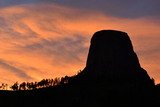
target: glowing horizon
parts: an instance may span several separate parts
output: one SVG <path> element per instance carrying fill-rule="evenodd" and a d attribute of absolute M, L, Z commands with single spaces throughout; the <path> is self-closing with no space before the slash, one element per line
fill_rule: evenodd
<path fill-rule="evenodd" d="M 77 71 L 82 70 L 85 66 L 85 62 L 87 57 L 90 40 L 94 32 L 104 29 L 110 29 L 119 30 L 127 32 L 131 39 L 134 47 L 135 52 L 137 53 L 142 67 L 146 69 L 151 78 L 154 78 L 156 83 L 160 83 L 159 65 L 160 63 L 159 59 L 160 59 L 159 53 L 160 53 L 159 45 L 160 33 L 160 24 L 156 18 L 150 17 L 141 17 L 132 19 L 119 17 L 93 10 L 87 9 L 80 9 L 73 7 L 66 6 L 53 3 L 40 3 L 36 4 L 24 4 L 11 6 L 7 6 L 0 8 L 0 75 L 5 75 L 0 78 L 0 82 L 5 83 L 12 84 L 17 81 L 19 82 L 28 81 L 38 81 L 44 78 L 52 78 L 59 77 L 67 75 L 73 75 L 77 73 Z"/>

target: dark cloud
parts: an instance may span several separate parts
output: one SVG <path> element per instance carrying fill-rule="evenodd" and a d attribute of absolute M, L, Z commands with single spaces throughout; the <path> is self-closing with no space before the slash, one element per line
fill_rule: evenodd
<path fill-rule="evenodd" d="M 48 3 L 48 2 L 60 4 L 65 5 L 71 7 L 83 9 L 87 9 L 104 12 L 104 13 L 119 17 L 133 18 L 142 17 L 159 17 L 160 15 L 159 11 L 160 9 L 160 1 L 158 0 L 122 0 L 82 0 L 78 1 L 74 0 L 1 0 L 0 2 L 0 6 L 5 6 L 21 4 L 34 3 L 39 3 L 43 2 L 44 3 Z"/>
<path fill-rule="evenodd" d="M 22 4 L 33 3 L 35 3 L 40 1 L 42 0 L 0 0 L 0 7 L 9 6 Z"/>
<path fill-rule="evenodd" d="M 6 69 L 11 72 L 18 76 L 20 78 L 22 78 L 28 80 L 34 79 L 32 78 L 28 75 L 22 70 L 21 69 L 14 66 L 1 59 L 0 60 L 0 66 L 5 69 Z"/>
<path fill-rule="evenodd" d="M 111 15 L 121 17 L 125 17 L 132 18 L 136 17 L 153 16 L 159 16 L 160 14 L 158 10 L 160 10 L 160 1 L 158 0 L 126 0 L 86 0 L 88 1 L 84 0 L 78 1 L 78 2 L 74 0 L 60 0 L 55 2 L 61 3 L 66 5 L 71 6 L 82 8 L 91 9 L 99 11 L 104 12 Z"/>

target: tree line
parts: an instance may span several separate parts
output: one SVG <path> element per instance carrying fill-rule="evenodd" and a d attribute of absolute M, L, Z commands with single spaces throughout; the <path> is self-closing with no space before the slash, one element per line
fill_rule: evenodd
<path fill-rule="evenodd" d="M 48 87 L 52 87 L 57 85 L 64 84 L 68 83 L 68 81 L 70 77 L 66 76 L 65 77 L 59 78 L 56 77 L 55 79 L 42 79 L 41 81 L 37 82 L 23 82 L 19 84 L 18 82 L 14 83 L 10 88 L 15 91 L 20 90 L 31 90 L 43 88 Z"/>
<path fill-rule="evenodd" d="M 8 90 L 8 84 L 2 83 L 0 86 L 0 90 Z"/>
<path fill-rule="evenodd" d="M 1 83 L 0 88 L 0 90 L 8 90 L 9 87 L 10 89 L 15 91 L 22 90 L 31 90 L 43 88 L 48 87 L 52 87 L 58 85 L 60 85 L 68 83 L 68 81 L 75 77 L 77 75 L 81 72 L 81 70 L 77 72 L 78 73 L 70 77 L 68 76 L 63 77 L 59 78 L 57 77 L 53 79 L 42 79 L 41 81 L 37 82 L 21 82 L 23 83 L 15 82 L 13 85 L 9 86 L 7 85 L 9 84 Z"/>
<path fill-rule="evenodd" d="M 57 77 L 54 79 L 42 79 L 41 81 L 37 82 L 24 82 L 20 83 L 16 82 L 12 85 L 10 87 L 7 85 L 9 84 L 1 83 L 0 88 L 0 90 L 8 90 L 8 88 L 11 88 L 10 89 L 15 91 L 22 90 L 31 90 L 43 88 L 48 87 L 52 87 L 57 85 L 64 84 L 68 83 L 68 82 L 71 77 L 67 76 L 63 77 L 59 78 Z"/>

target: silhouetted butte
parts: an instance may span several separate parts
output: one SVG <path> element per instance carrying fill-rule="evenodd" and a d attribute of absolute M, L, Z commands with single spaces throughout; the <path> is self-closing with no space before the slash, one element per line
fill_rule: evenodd
<path fill-rule="evenodd" d="M 137 56 L 133 49 L 133 47 L 130 39 L 127 33 L 119 31 L 111 30 L 103 30 L 95 33 L 92 38 L 87 60 L 86 66 L 82 72 L 74 78 L 74 83 L 79 84 L 79 83 L 86 84 L 91 84 L 92 82 L 98 84 L 104 83 L 113 84 L 121 83 L 122 84 L 132 84 L 144 86 L 150 85 L 154 85 L 152 80 L 150 78 L 146 71 L 142 68 L 141 67 Z"/>

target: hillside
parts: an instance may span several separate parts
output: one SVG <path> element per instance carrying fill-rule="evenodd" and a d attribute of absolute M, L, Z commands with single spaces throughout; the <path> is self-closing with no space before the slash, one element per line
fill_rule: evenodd
<path fill-rule="evenodd" d="M 72 106 L 81 107 L 100 107 L 104 106 L 111 107 L 159 107 L 160 103 L 160 85 L 155 86 L 153 79 L 151 79 L 147 73 L 147 71 L 142 68 L 140 64 L 137 56 L 134 50 L 130 39 L 127 33 L 119 31 L 109 30 L 103 30 L 95 33 L 92 38 L 87 60 L 85 68 L 77 75 L 67 78 L 67 80 L 61 82 L 55 86 L 30 90 L 10 91 L 0 91 L 0 105 L 4 107 L 32 107 L 36 106 L 47 107 L 59 107 L 64 106 L 68 107 Z"/>

